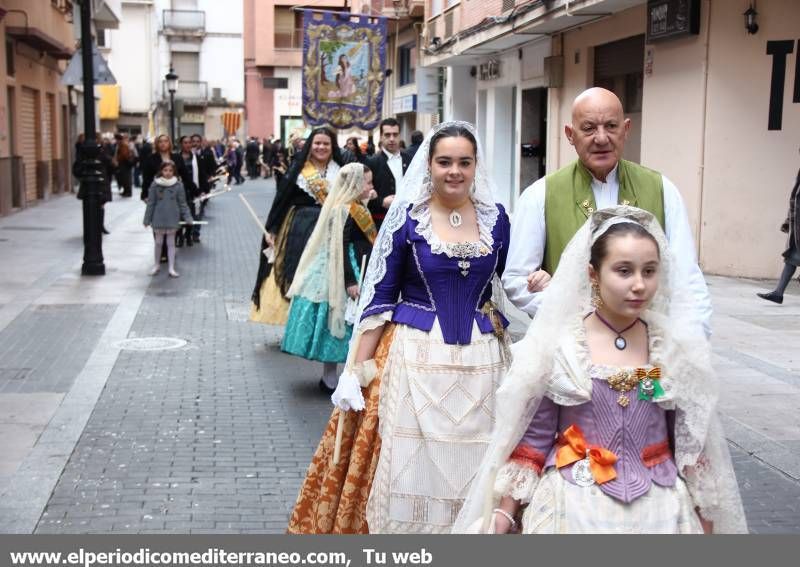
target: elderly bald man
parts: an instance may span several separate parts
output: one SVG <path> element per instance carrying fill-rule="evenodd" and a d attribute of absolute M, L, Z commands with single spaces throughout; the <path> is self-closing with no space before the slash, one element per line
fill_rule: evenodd
<path fill-rule="evenodd" d="M 591 88 L 580 94 L 573 103 L 571 124 L 565 125 L 565 135 L 578 154 L 578 160 L 535 182 L 522 193 L 512 219 L 511 240 L 506 267 L 502 280 L 505 291 L 513 304 L 533 317 L 541 299 L 540 293 L 557 267 L 562 252 L 571 238 L 594 210 L 626 203 L 647 210 L 656 216 L 665 230 L 670 249 L 677 263 L 683 266 L 689 276 L 698 322 L 710 336 L 711 302 L 705 280 L 697 264 L 695 248 L 684 204 L 676 186 L 660 173 L 622 159 L 623 150 L 631 125 L 630 119 L 625 118 L 621 102 L 614 93 L 602 88 Z"/>

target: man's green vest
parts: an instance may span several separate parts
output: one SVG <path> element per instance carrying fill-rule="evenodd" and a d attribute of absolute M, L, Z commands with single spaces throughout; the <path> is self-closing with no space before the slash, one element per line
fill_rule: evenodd
<path fill-rule="evenodd" d="M 593 192 L 591 188 L 592 175 L 578 159 L 574 162 L 546 177 L 545 215 L 546 233 L 543 267 L 548 273 L 553 274 L 557 267 L 562 253 L 574 235 L 596 209 L 596 205 Z M 618 203 L 637 207 L 648 211 L 654 215 L 661 225 L 665 228 L 662 175 L 657 172 L 628 161 L 620 160 L 618 164 L 617 175 L 619 183 Z"/>

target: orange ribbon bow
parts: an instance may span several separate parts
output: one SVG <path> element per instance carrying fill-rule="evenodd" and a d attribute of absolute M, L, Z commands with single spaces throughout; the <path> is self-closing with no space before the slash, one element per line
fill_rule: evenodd
<path fill-rule="evenodd" d="M 661 371 L 660 367 L 655 367 L 648 371 L 643 368 L 636 368 L 634 374 L 637 379 L 640 380 L 648 378 L 652 379 L 657 380 L 661 378 Z"/>
<path fill-rule="evenodd" d="M 579 426 L 572 424 L 561 436 L 561 445 L 556 454 L 556 465 L 558 469 L 588 457 L 590 462 L 590 469 L 595 480 L 599 485 L 616 478 L 617 474 L 613 465 L 617 462 L 618 458 L 614 453 L 604 448 L 595 446 L 588 446 L 583 433 Z"/>

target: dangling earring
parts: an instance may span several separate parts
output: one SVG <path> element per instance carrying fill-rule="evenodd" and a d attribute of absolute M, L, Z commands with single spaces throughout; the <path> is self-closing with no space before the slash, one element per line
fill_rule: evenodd
<path fill-rule="evenodd" d="M 592 296 L 591 303 L 594 308 L 599 309 L 603 307 L 604 305 L 603 301 L 600 295 L 600 290 L 598 282 L 593 280 L 591 285 L 592 287 Z"/>

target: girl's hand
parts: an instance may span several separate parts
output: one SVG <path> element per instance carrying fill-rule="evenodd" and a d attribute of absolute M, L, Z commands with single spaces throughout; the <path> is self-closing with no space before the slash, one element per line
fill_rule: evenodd
<path fill-rule="evenodd" d="M 273 247 L 274 249 L 275 243 L 275 236 L 271 233 L 267 233 L 267 235 L 265 235 L 265 239 L 268 246 L 269 247 Z"/>
<path fill-rule="evenodd" d="M 533 293 L 543 291 L 549 284 L 551 280 L 550 274 L 543 270 L 539 270 L 531 273 L 527 278 L 527 287 L 528 291 Z"/>
<path fill-rule="evenodd" d="M 359 295 L 359 286 L 356 284 L 352 284 L 354 285 L 347 286 L 346 291 L 349 297 L 353 299 L 357 299 Z"/>

